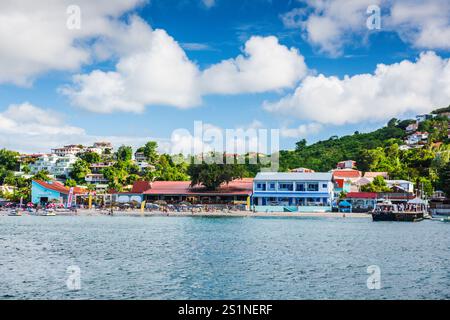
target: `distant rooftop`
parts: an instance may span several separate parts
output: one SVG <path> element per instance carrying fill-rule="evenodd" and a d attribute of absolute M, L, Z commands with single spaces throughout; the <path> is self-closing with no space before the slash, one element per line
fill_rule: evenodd
<path fill-rule="evenodd" d="M 325 173 L 308 173 L 292 172 L 288 173 L 270 172 L 262 172 L 257 174 L 254 180 L 276 181 L 280 180 L 295 181 L 332 181 L 332 173 L 329 172 Z"/>

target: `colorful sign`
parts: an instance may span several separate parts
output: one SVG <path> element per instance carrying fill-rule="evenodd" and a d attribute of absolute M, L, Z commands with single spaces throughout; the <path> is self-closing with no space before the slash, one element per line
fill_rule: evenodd
<path fill-rule="evenodd" d="M 72 186 L 69 191 L 69 193 L 67 203 L 67 208 L 71 208 L 73 197 L 74 189 Z"/>

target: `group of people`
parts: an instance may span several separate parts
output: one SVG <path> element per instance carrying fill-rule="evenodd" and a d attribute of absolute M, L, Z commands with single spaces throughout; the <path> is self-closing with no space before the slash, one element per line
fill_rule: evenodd
<path fill-rule="evenodd" d="M 401 203 L 403 204 L 398 205 L 398 210 L 401 212 L 418 212 L 423 210 L 422 205 L 418 204 L 405 204 Z"/>

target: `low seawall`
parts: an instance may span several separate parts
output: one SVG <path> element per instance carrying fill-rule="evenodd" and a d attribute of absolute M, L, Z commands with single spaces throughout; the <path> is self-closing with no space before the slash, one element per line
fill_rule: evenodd
<path fill-rule="evenodd" d="M 256 212 L 288 212 L 309 213 L 324 213 L 333 211 L 331 206 L 256 206 L 254 207 Z"/>

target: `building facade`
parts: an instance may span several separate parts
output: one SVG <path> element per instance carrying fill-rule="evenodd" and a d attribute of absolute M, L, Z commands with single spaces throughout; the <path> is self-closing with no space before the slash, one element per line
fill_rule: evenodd
<path fill-rule="evenodd" d="M 69 154 L 65 156 L 59 156 L 55 154 L 51 154 L 49 155 L 43 155 L 40 157 L 33 163 L 29 165 L 31 174 L 36 174 L 40 171 L 47 171 L 51 175 L 58 176 L 62 176 L 69 177 L 73 164 L 77 161 L 77 157 L 73 154 Z"/>
<path fill-rule="evenodd" d="M 334 186 L 332 180 L 332 173 L 285 173 L 263 172 L 258 174 L 254 180 L 252 203 L 256 211 L 278 212 L 283 211 L 302 211 L 307 212 L 330 211 L 334 201 Z"/>
<path fill-rule="evenodd" d="M 354 169 L 356 166 L 356 161 L 352 160 L 348 160 L 339 162 L 338 163 L 336 167 L 338 168 L 336 169 Z"/>
<path fill-rule="evenodd" d="M 413 194 L 414 192 L 414 183 L 409 181 L 403 180 L 386 180 L 386 183 L 389 188 L 393 189 L 397 189 L 403 192 L 410 193 L 408 194 Z"/>
<path fill-rule="evenodd" d="M 245 178 L 243 179 L 235 180 L 221 186 L 216 190 L 207 190 L 201 186 L 191 187 L 191 186 L 189 181 L 156 181 L 151 184 L 148 190 L 144 191 L 144 200 L 151 202 L 162 200 L 171 203 L 179 203 L 185 201 L 195 204 L 227 205 L 240 204 L 249 204 L 252 193 L 253 179 L 249 178 Z"/>
<path fill-rule="evenodd" d="M 45 205 L 49 203 L 54 203 L 67 204 L 68 196 L 69 198 L 70 188 L 66 187 L 62 184 L 58 182 L 48 182 L 37 180 L 33 180 L 31 188 L 31 199 L 32 203 L 37 204 Z M 73 194 L 74 196 L 83 194 L 87 192 L 87 190 L 81 188 L 75 187 L 73 190 Z M 75 201 L 75 199 L 72 200 Z"/>
<path fill-rule="evenodd" d="M 69 155 L 75 155 L 83 151 L 84 150 L 77 145 L 68 145 L 60 148 L 56 148 L 51 150 L 53 154 L 55 154 L 58 156 L 63 157 Z"/>
<path fill-rule="evenodd" d="M 375 209 L 377 202 L 377 193 L 365 192 L 351 192 L 346 195 L 346 199 L 345 200 L 352 205 L 352 211 L 355 212 L 369 212 L 374 209 Z"/>

